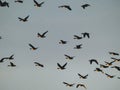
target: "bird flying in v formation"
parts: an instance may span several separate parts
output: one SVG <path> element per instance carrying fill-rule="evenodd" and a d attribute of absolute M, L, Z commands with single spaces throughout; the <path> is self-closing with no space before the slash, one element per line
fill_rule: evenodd
<path fill-rule="evenodd" d="M 35 6 L 40 7 L 45 3 L 43 2 L 39 3 L 35 0 L 33 0 L 35 4 L 33 5 Z"/>
<path fill-rule="evenodd" d="M 24 18 L 18 17 L 19 21 L 27 22 L 29 17 L 29 15 Z"/>

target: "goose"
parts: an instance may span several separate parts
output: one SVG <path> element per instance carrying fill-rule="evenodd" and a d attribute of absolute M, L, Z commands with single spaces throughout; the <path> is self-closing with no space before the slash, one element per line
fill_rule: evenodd
<path fill-rule="evenodd" d="M 31 47 L 30 50 L 37 50 L 38 48 L 39 47 L 35 47 L 31 44 L 28 45 Z"/>
<path fill-rule="evenodd" d="M 58 8 L 66 8 L 71 11 L 72 10 L 70 6 L 68 5 L 60 5 L 62 6 L 58 6 Z"/>
<path fill-rule="evenodd" d="M 43 34 L 37 33 L 37 36 L 43 38 L 47 37 L 45 35 L 48 31 L 44 32 Z"/>
<path fill-rule="evenodd" d="M 35 0 L 33 0 L 35 4 L 33 5 L 35 6 L 40 7 L 45 3 L 43 2 L 39 3 Z"/>
<path fill-rule="evenodd" d="M 24 18 L 18 17 L 19 21 L 27 22 L 29 17 L 29 15 Z"/>
<path fill-rule="evenodd" d="M 58 67 L 57 69 L 61 69 L 62 70 L 67 69 L 64 67 L 68 64 L 66 63 L 63 65 L 59 65 L 61 64 L 57 63 Z"/>
<path fill-rule="evenodd" d="M 91 5 L 89 4 L 84 4 L 80 6 L 84 9 L 89 6 Z"/>
<path fill-rule="evenodd" d="M 78 76 L 83 79 L 87 79 L 88 75 L 88 74 L 84 76 L 78 73 Z"/>

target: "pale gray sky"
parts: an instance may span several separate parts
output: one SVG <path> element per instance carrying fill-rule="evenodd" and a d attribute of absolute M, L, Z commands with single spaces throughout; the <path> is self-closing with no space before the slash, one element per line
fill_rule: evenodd
<path fill-rule="evenodd" d="M 100 66 L 95 64 L 90 65 L 88 60 L 93 59 L 91 58 L 97 59 L 100 64 L 104 64 L 104 61 L 112 61 L 111 57 L 113 56 L 107 52 L 111 51 L 115 52 L 120 53 L 120 42 L 118 42 L 120 35 L 120 0 L 36 0 L 39 2 L 45 1 L 42 7 L 35 7 L 33 1 L 34 0 L 24 0 L 23 4 L 18 3 L 14 3 L 14 0 L 7 0 L 11 6 L 9 8 L 5 7 L 0 7 L 0 36 L 2 36 L 2 39 L 0 39 L 0 59 L 7 56 L 14 54 L 14 59 L 15 60 L 11 61 L 17 65 L 16 67 L 7 67 L 9 61 L 7 60 L 0 64 L 0 90 L 62 90 L 77 90 L 76 86 L 72 87 L 66 87 L 62 82 L 64 81 L 70 83 L 84 83 L 88 90 L 120 90 L 119 82 L 120 84 L 120 79 L 117 79 L 117 77 L 120 77 L 120 72 L 114 69 L 109 68 L 107 69 L 103 69 L 103 71 L 111 75 L 117 75 L 112 79 L 107 78 L 105 75 L 93 71 L 96 67 Z M 90 32 L 90 39 L 85 38 L 81 40 L 74 40 L 73 37 L 75 34 L 80 36 L 84 32 Z M 68 62 L 66 69 L 62 71 L 57 69 L 57 63 L 63 64 Z M 46 31 L 48 31 L 46 38 L 42 39 L 37 37 L 37 32 L 42 33 Z M 85 80 L 79 79 L 77 73 L 80 73 L 84 75 L 88 73 L 88 79 Z M 29 14 L 28 22 L 20 22 L 17 17 L 25 17 Z M 72 12 L 64 8 L 58 8 L 58 6 L 66 4 L 71 6 Z M 76 57 L 71 61 L 66 60 L 64 54 L 68 54 Z M 34 46 L 39 47 L 36 51 L 30 51 L 29 43 L 33 44 Z M 78 44 L 83 44 L 83 48 L 79 50 L 72 49 Z M 44 65 L 44 68 L 34 66 L 35 61 L 39 62 Z M 65 45 L 60 45 L 58 41 L 62 39 L 69 42 Z M 81 6 L 86 3 L 92 5 L 84 10 Z M 120 62 L 113 64 L 119 66 L 120 66 Z M 78 89 L 84 90 L 84 88 L 79 87 Z M 120 58 L 120 56 L 114 56 L 116 58 Z"/>

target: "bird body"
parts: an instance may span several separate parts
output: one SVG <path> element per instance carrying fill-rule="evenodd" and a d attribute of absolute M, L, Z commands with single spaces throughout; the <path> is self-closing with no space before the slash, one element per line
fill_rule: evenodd
<path fill-rule="evenodd" d="M 80 34 L 84 35 L 83 36 L 83 38 L 87 37 L 90 38 L 90 34 L 87 32 L 85 32 Z"/>
<path fill-rule="evenodd" d="M 27 22 L 29 17 L 29 15 L 24 18 L 18 17 L 19 21 Z"/>
<path fill-rule="evenodd" d="M 17 3 L 15 2 L 22 3 L 24 2 L 21 0 L 16 0 L 13 2 Z"/>
<path fill-rule="evenodd" d="M 70 6 L 68 5 L 60 5 L 62 6 L 58 6 L 58 8 L 66 8 L 71 11 L 72 10 Z"/>
<path fill-rule="evenodd" d="M 13 63 L 11 61 L 9 66 L 8 64 L 8 66 L 12 67 L 16 67 L 17 66 Z"/>
<path fill-rule="evenodd" d="M 48 31 L 44 32 L 43 34 L 37 33 L 37 36 L 43 38 L 47 37 L 45 35 Z"/>
<path fill-rule="evenodd" d="M 78 44 L 80 45 L 75 45 L 77 46 L 73 48 L 75 49 L 81 49 L 82 48 L 82 44 Z"/>
<path fill-rule="evenodd" d="M 57 69 L 61 69 L 62 70 L 67 69 L 64 67 L 68 64 L 66 63 L 63 65 L 62 66 L 58 63 L 57 63 L 58 67 Z"/>
<path fill-rule="evenodd" d="M 104 73 L 102 69 L 98 68 L 97 68 L 93 71 L 95 71 L 99 72 Z"/>
<path fill-rule="evenodd" d="M 5 1 L 3 2 L 0 0 L 0 6 L 3 7 L 7 6 L 9 9 L 9 3 Z"/>
<path fill-rule="evenodd" d="M 36 66 L 44 67 L 44 65 L 37 62 L 34 62 Z"/>
<path fill-rule="evenodd" d="M 109 66 L 101 64 L 100 63 L 100 68 L 108 68 Z"/>

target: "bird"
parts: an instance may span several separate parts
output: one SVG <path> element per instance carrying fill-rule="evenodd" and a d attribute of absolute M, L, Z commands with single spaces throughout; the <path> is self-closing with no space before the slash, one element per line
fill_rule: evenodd
<path fill-rule="evenodd" d="M 38 48 L 39 47 L 35 47 L 31 44 L 28 45 L 31 47 L 30 50 L 37 50 Z"/>
<path fill-rule="evenodd" d="M 97 68 L 93 71 L 95 71 L 99 72 L 104 73 L 103 70 L 99 69 L 101 68 Z"/>
<path fill-rule="evenodd" d="M 89 61 L 91 65 L 94 61 L 96 64 L 99 64 L 97 60 L 95 59 L 90 59 Z"/>
<path fill-rule="evenodd" d="M 62 6 L 58 6 L 58 8 L 66 8 L 71 11 L 72 10 L 70 6 L 68 5 L 60 5 Z"/>
<path fill-rule="evenodd" d="M 80 40 L 81 39 L 83 38 L 77 35 L 74 35 L 74 39 Z"/>
<path fill-rule="evenodd" d="M 80 85 L 80 87 L 85 87 L 83 88 L 87 89 L 85 85 L 83 84 L 77 84 L 76 87 L 77 89 Z"/>
<path fill-rule="evenodd" d="M 120 67 L 116 66 L 112 66 L 111 68 L 114 68 L 118 70 L 119 71 L 120 71 Z"/>
<path fill-rule="evenodd" d="M 19 21 L 27 22 L 29 17 L 29 15 L 24 18 L 18 17 Z"/>
<path fill-rule="evenodd" d="M 17 66 L 13 63 L 11 61 L 9 66 L 8 64 L 8 66 L 12 67 L 16 67 Z"/>
<path fill-rule="evenodd" d="M 9 60 L 13 60 L 14 58 L 13 59 L 14 54 L 9 57 L 8 58 Z"/>
<path fill-rule="evenodd" d="M 78 73 L 78 76 L 83 79 L 87 79 L 88 75 L 88 74 L 84 76 Z"/>
<path fill-rule="evenodd" d="M 75 45 L 77 46 L 73 48 L 75 49 L 81 49 L 82 48 L 82 44 L 78 44 L 80 45 Z"/>
<path fill-rule="evenodd" d="M 65 85 L 70 87 L 74 86 L 74 83 L 70 84 L 65 82 L 62 83 L 65 84 Z"/>
<path fill-rule="evenodd" d="M 5 1 L 3 2 L 0 0 L 0 6 L 3 7 L 7 6 L 9 9 L 9 3 Z"/>
<path fill-rule="evenodd" d="M 0 59 L 0 63 L 4 62 L 5 59 L 8 59 L 8 57 L 5 57 Z"/>
<path fill-rule="evenodd" d="M 104 74 L 109 78 L 114 78 L 116 76 L 114 75 L 110 75 L 106 73 Z"/>
<path fill-rule="evenodd" d="M 59 44 L 67 44 L 67 41 L 61 40 L 60 40 Z"/>
<path fill-rule="evenodd" d="M 35 63 L 35 67 L 36 66 L 44 67 L 44 65 L 37 62 L 33 62 Z"/>
<path fill-rule="evenodd" d="M 90 34 L 87 32 L 85 32 L 80 34 L 84 35 L 83 36 L 83 38 L 87 37 L 90 38 Z"/>
<path fill-rule="evenodd" d="M 107 62 L 105 60 L 105 62 L 107 66 L 111 66 L 115 61 Z"/>
<path fill-rule="evenodd" d="M 100 68 L 108 68 L 109 66 L 101 64 L 100 63 Z"/>
<path fill-rule="evenodd" d="M 84 9 L 89 6 L 91 5 L 89 4 L 84 4 L 80 6 Z"/>
<path fill-rule="evenodd" d="M 119 53 L 113 52 L 109 52 L 110 55 L 117 55 L 118 57 Z"/>
<path fill-rule="evenodd" d="M 47 37 L 45 35 L 48 31 L 44 32 L 43 34 L 37 33 L 37 36 L 43 38 Z"/>
<path fill-rule="evenodd" d="M 72 60 L 74 57 L 75 56 L 70 56 L 65 54 L 63 55 L 67 58 L 66 59 Z"/>
<path fill-rule="evenodd" d="M 116 59 L 118 58 L 111 57 L 111 60 L 112 58 L 115 62 L 119 62 L 120 60 L 120 59 Z"/>
<path fill-rule="evenodd" d="M 57 69 L 61 69 L 62 70 L 67 69 L 64 67 L 68 64 L 66 63 L 63 65 L 62 66 L 58 63 L 57 63 L 58 67 Z"/>
<path fill-rule="evenodd" d="M 13 2 L 17 3 L 15 2 L 22 3 L 23 3 L 23 0 L 16 0 Z"/>
<path fill-rule="evenodd" d="M 33 0 L 35 4 L 33 5 L 35 6 L 40 7 L 45 3 L 43 2 L 39 3 L 35 0 Z"/>

